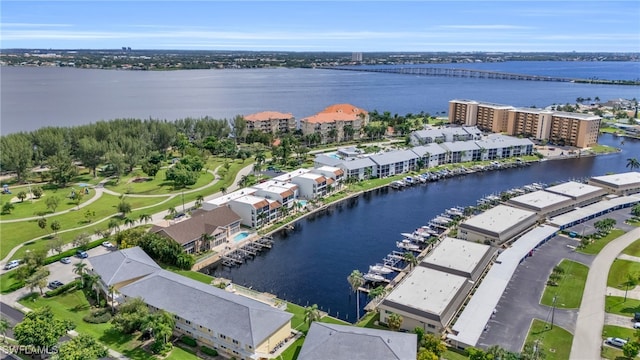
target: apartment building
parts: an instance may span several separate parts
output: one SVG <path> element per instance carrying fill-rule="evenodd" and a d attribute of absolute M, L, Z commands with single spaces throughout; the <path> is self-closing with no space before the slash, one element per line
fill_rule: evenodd
<path fill-rule="evenodd" d="M 284 113 L 273 111 L 265 111 L 244 116 L 248 132 L 257 131 L 276 134 L 279 133 L 292 132 L 296 130 L 296 121 L 294 116 L 290 113 Z"/>
<path fill-rule="evenodd" d="M 229 201 L 228 206 L 241 217 L 243 225 L 253 228 L 258 228 L 278 218 L 280 214 L 280 209 L 282 205 L 279 201 L 251 195 L 246 195 Z"/>
<path fill-rule="evenodd" d="M 269 359 L 278 344 L 291 336 L 291 319 L 293 315 L 265 303 L 220 289 L 162 269 L 141 249 L 137 247 L 112 252 L 89 259 L 90 271 L 100 276 L 101 286 L 105 289 L 113 285 L 123 300 L 140 297 L 152 311 L 164 310 L 172 314 L 175 320 L 174 333 L 192 337 L 202 344 L 215 349 L 225 358 L 247 359 Z"/>
<path fill-rule="evenodd" d="M 346 141 L 361 138 L 365 126 L 368 124 L 369 118 L 368 112 L 349 104 L 338 104 L 327 107 L 317 114 L 300 120 L 300 127 L 303 135 L 319 133 L 321 137 L 321 143 Z"/>
<path fill-rule="evenodd" d="M 482 130 L 494 132 L 502 132 L 506 131 L 509 112 L 513 108 L 512 106 L 467 100 L 453 100 L 449 102 L 449 122 L 453 124 L 467 126 L 476 126 Z"/>
<path fill-rule="evenodd" d="M 597 143 L 601 118 L 595 115 L 561 112 L 532 108 L 516 108 L 512 106 L 465 100 L 450 100 L 449 105 L 449 121 L 453 124 L 472 126 L 476 126 L 481 130 L 495 132 L 503 132 L 513 136 L 523 136 L 543 140 L 548 140 L 553 143 L 582 148 L 589 147 Z"/>
<path fill-rule="evenodd" d="M 594 115 L 574 113 L 558 112 L 554 112 L 552 116 L 551 129 L 549 135 L 549 140 L 554 143 L 562 144 L 582 148 L 589 147 L 597 143 L 601 118 Z"/>

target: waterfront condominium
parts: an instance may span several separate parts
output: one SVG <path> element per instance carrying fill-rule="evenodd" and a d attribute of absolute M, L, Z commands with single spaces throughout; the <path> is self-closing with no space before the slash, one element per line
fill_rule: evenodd
<path fill-rule="evenodd" d="M 301 130 L 303 135 L 319 133 L 320 137 L 321 143 L 336 142 L 361 138 L 364 127 L 368 124 L 369 116 L 367 111 L 348 104 L 337 104 L 328 107 L 317 114 L 301 119 L 300 124 Z"/>
<path fill-rule="evenodd" d="M 250 132 L 255 130 L 260 132 L 277 134 L 280 133 L 292 132 L 296 130 L 296 121 L 294 116 L 290 113 L 284 113 L 273 111 L 265 111 L 244 116 L 247 126 L 247 131 Z"/>
<path fill-rule="evenodd" d="M 476 126 L 484 131 L 501 132 L 515 136 L 524 136 L 540 140 L 547 140 L 555 144 L 572 146 L 582 148 L 589 147 L 596 144 L 601 120 L 599 116 L 587 114 L 552 111 L 544 109 L 530 108 L 517 108 L 512 106 L 466 100 L 450 100 L 449 105 L 449 121 L 453 124 L 468 126 Z"/>

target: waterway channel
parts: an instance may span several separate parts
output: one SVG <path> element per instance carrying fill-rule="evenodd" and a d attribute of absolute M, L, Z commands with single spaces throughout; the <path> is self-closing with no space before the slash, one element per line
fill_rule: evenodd
<path fill-rule="evenodd" d="M 603 135 L 598 142 L 620 148 L 621 152 L 602 156 L 540 162 L 526 167 L 471 174 L 416 186 L 399 191 L 386 188 L 370 192 L 330 207 L 326 210 L 298 221 L 293 231 L 284 231 L 274 235 L 274 245 L 272 249 L 238 267 L 230 268 L 220 266 L 202 270 L 213 275 L 230 279 L 235 283 L 260 291 L 270 292 L 281 298 L 304 306 L 316 303 L 324 312 L 353 323 L 356 311 L 355 298 L 347 281 L 348 276 L 355 268 L 366 274 L 368 266 L 380 262 L 388 254 L 397 249 L 395 243 L 403 237 L 399 233 L 413 231 L 449 207 L 475 205 L 478 198 L 535 182 L 548 184 L 630 170 L 626 166 L 628 157 L 640 157 L 640 140 Z M 366 294 L 361 294 L 361 306 L 367 303 Z"/>

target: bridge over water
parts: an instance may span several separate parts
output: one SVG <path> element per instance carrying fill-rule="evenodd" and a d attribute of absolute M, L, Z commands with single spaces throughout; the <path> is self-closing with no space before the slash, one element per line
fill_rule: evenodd
<path fill-rule="evenodd" d="M 469 69 L 455 68 L 425 67 L 396 67 L 382 68 L 360 67 L 322 67 L 322 69 L 369 72 L 402 74 L 424 76 L 439 76 L 450 77 L 473 78 L 490 79 L 513 80 L 543 81 L 558 82 L 571 82 L 586 83 L 609 84 L 640 85 L 640 81 L 607 80 L 597 79 L 586 79 L 570 78 L 553 76 L 531 75 L 510 73 L 494 71 Z"/>

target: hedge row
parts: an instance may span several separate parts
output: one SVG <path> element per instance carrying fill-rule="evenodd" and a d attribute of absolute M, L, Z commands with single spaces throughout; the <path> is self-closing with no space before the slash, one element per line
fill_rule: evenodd
<path fill-rule="evenodd" d="M 112 317 L 109 308 L 102 308 L 93 311 L 89 314 L 83 317 L 83 321 L 90 323 L 96 324 L 107 323 Z"/>
<path fill-rule="evenodd" d="M 58 254 L 46 258 L 44 262 L 45 265 L 51 264 L 61 260 L 62 258 L 67 257 L 72 257 L 76 255 L 77 249 L 78 248 L 75 248 L 68 250 Z M 85 246 L 85 250 L 87 250 L 95 248 L 101 245 L 104 240 L 103 239 L 99 239 L 89 243 Z"/>
<path fill-rule="evenodd" d="M 201 346 L 200 349 L 201 352 L 205 354 L 213 357 L 218 356 L 218 354 L 217 350 L 209 348 L 205 346 Z"/>
<path fill-rule="evenodd" d="M 73 280 L 75 281 L 70 282 L 59 287 L 53 290 L 48 291 L 45 293 L 46 297 L 52 297 L 68 291 L 77 287 L 80 287 L 82 281 L 78 280 Z"/>
<path fill-rule="evenodd" d="M 188 336 L 184 335 L 180 338 L 180 340 L 181 342 L 189 346 L 193 347 L 197 346 L 196 340 Z"/>

